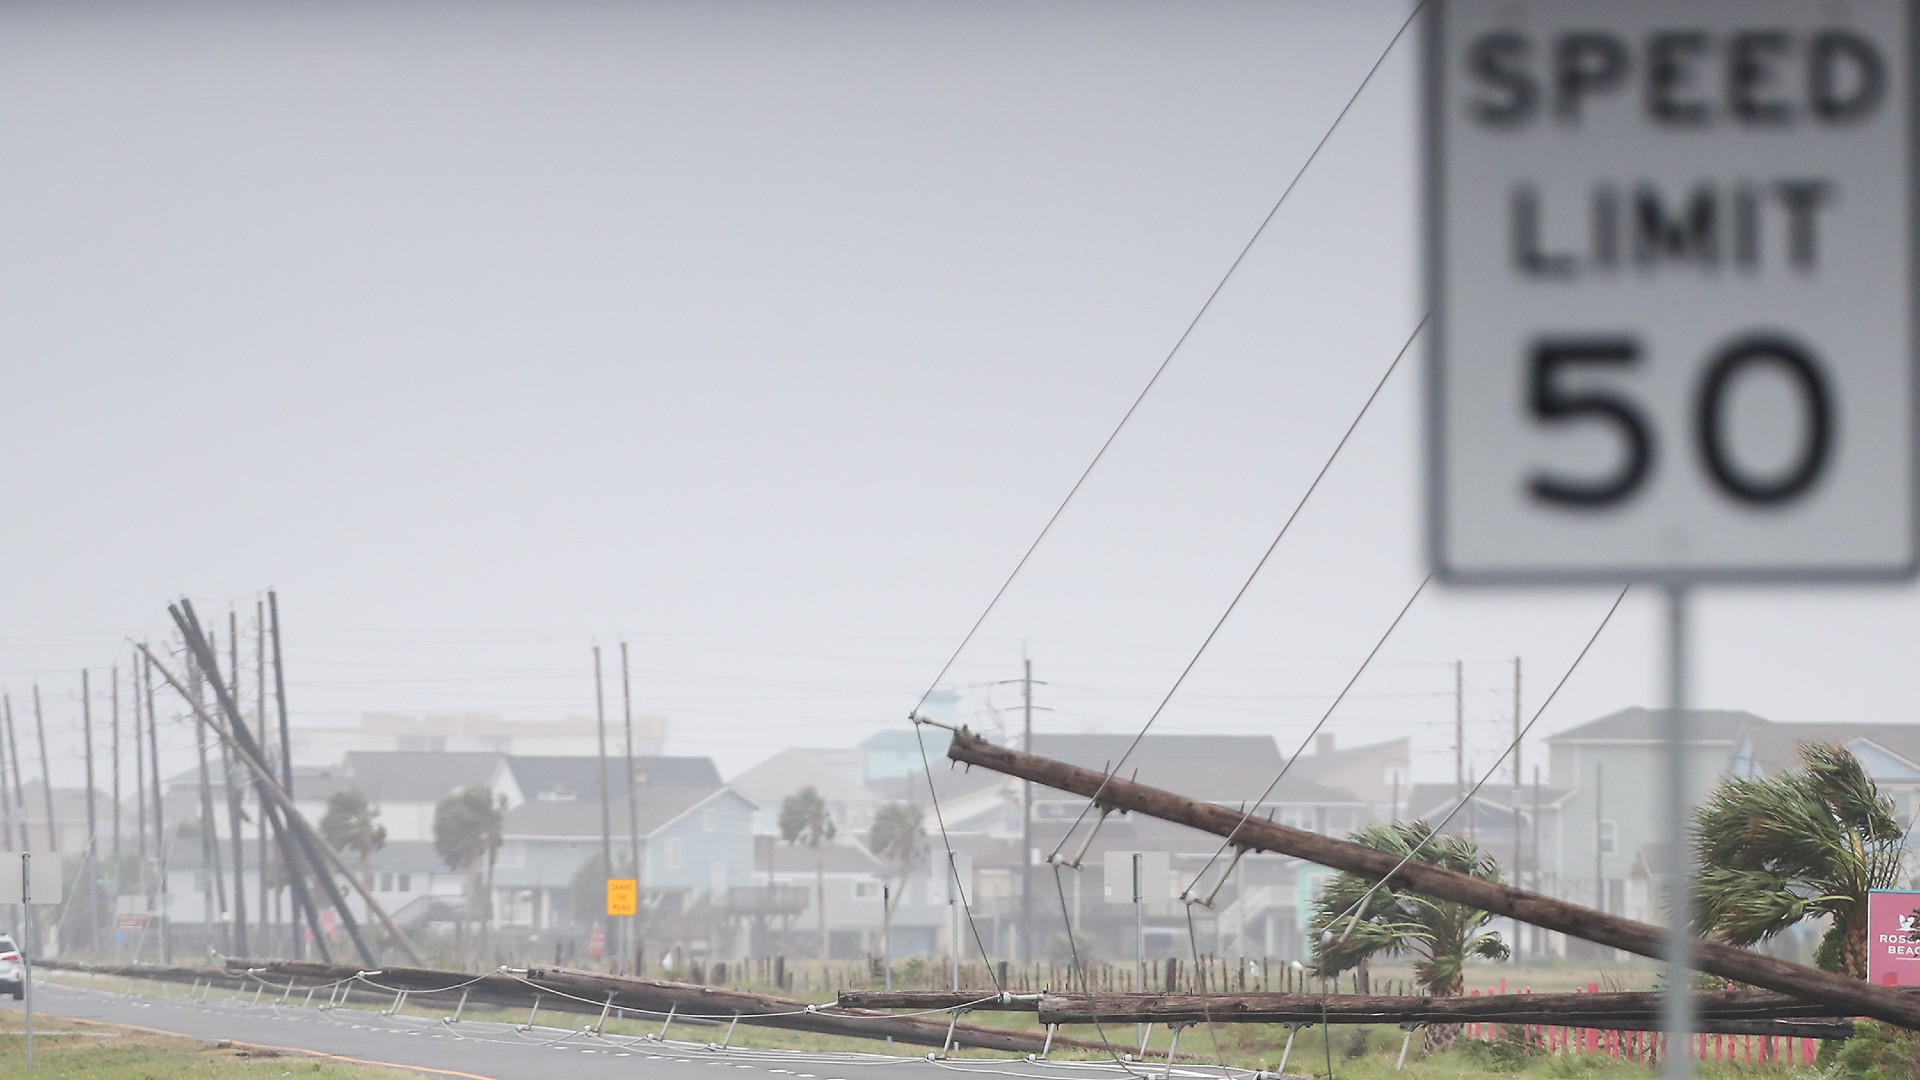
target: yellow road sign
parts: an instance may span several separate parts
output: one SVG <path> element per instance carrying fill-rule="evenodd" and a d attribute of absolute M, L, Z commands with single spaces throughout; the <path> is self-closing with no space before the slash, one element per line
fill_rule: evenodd
<path fill-rule="evenodd" d="M 637 902 L 638 892 L 636 879 L 609 878 L 606 882 L 606 915 L 611 916 L 633 916 L 637 914 Z"/>

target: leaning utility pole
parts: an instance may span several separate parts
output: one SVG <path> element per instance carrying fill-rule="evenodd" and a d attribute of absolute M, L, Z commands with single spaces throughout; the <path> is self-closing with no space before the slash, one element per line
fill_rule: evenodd
<path fill-rule="evenodd" d="M 31 850 L 21 767 L 21 760 L 16 735 L 16 730 L 9 694 L 4 701 L 4 720 L 7 751 L 11 764 L 11 774 L 14 806 L 18 813 L 20 842 L 22 851 Z"/>
<path fill-rule="evenodd" d="M 630 858 L 630 871 L 636 881 L 636 891 L 640 887 L 641 869 L 637 779 L 633 735 L 633 723 L 628 646 L 623 639 L 620 644 L 622 697 L 625 728 L 626 769 Z M 639 952 L 638 913 L 628 920 L 629 939 L 625 957 L 634 963 L 634 974 L 638 976 L 642 974 Z"/>
<path fill-rule="evenodd" d="M 42 769 L 42 778 L 49 845 L 49 850 L 56 853 L 60 850 L 55 818 L 48 747 L 45 730 L 40 691 L 37 682 L 33 686 L 34 709 L 37 740 Z"/>
<path fill-rule="evenodd" d="M 1022 782 L 1021 809 L 1021 863 L 1019 942 L 1022 961 L 1032 961 L 1037 955 L 1032 943 L 1033 923 L 1032 899 L 1033 893 L 1033 852 L 1032 827 L 1033 783 L 1028 780 Z M 1033 753 L 1033 680 L 1031 659 L 1023 656 L 1022 701 L 1023 723 L 1023 752 Z"/>
<path fill-rule="evenodd" d="M 600 786 L 600 804 L 602 824 L 602 851 L 606 876 L 612 877 L 614 873 L 611 850 L 610 786 L 607 751 L 607 738 L 601 653 L 600 647 L 596 644 L 593 649 L 597 720 L 598 724 L 598 751 Z"/>
<path fill-rule="evenodd" d="M 151 772 L 157 868 L 158 913 L 161 926 L 161 962 L 170 964 L 172 960 L 171 923 L 168 882 L 168 855 L 170 847 L 166 833 L 164 814 L 164 792 L 161 781 L 157 735 L 158 722 L 151 668 L 142 644 L 141 669 L 148 724 L 147 734 L 149 751 L 148 762 Z"/>
<path fill-rule="evenodd" d="M 1101 812 L 1094 827 L 1112 811 L 1129 812 L 1187 826 L 1228 840 L 1237 850 L 1283 854 L 1378 881 L 1393 879 L 1402 890 L 1450 901 L 1657 960 L 1665 954 L 1664 929 L 1417 860 L 1402 861 L 1393 854 L 1271 822 L 1229 807 L 1203 802 L 1106 774 L 994 745 L 965 729 L 957 730 L 948 748 L 948 758 L 1092 799 Z M 1870 1017 L 1920 1031 L 1920 1000 L 1897 987 L 1878 986 L 1713 941 L 1695 940 L 1693 968 L 1742 983 L 1845 1009 L 1846 1015 Z"/>
<path fill-rule="evenodd" d="M 0 756 L 0 819 L 4 824 L 4 833 L 5 843 L 8 851 L 21 851 L 24 847 L 16 846 L 14 824 L 14 802 L 9 794 L 6 782 L 5 758 Z M 0 692 L 0 716 L 10 716 L 10 699 Z M 0 749 L 4 749 L 4 742 L 0 739 Z M 11 757 L 10 750 L 4 757 Z"/>
<path fill-rule="evenodd" d="M 235 955 L 250 956 L 246 896 L 243 792 L 230 747 L 222 743 L 222 759 L 225 771 L 223 781 L 227 798 L 233 871 L 233 891 L 232 920 Z M 237 702 L 240 685 L 237 618 L 231 607 L 229 613 L 229 653 L 228 678 L 225 684 L 227 695 Z M 216 661 L 210 672 L 217 687 L 221 683 Z"/>
<path fill-rule="evenodd" d="M 1510 805 L 1513 835 L 1512 880 L 1515 885 L 1524 887 L 1526 883 L 1522 876 L 1523 858 L 1521 794 L 1522 790 L 1522 771 L 1521 658 L 1516 656 L 1513 661 L 1514 675 L 1513 696 L 1512 779 Z M 1513 959 L 1517 965 L 1523 958 L 1524 933 L 1516 923 Z"/>
<path fill-rule="evenodd" d="M 343 880 L 361 896 L 364 906 L 415 964 L 425 965 L 425 958 L 396 924 L 365 881 L 328 845 L 305 819 L 287 792 L 262 762 L 259 746 L 245 723 L 233 698 L 216 685 L 219 707 L 228 720 L 227 729 L 214 728 L 251 773 L 263 804 L 271 803 L 267 817 L 285 853 L 296 842 L 317 871 L 316 878 L 334 906 L 339 921 L 369 966 L 377 962 L 335 878 Z M 192 651 L 211 658 L 211 649 L 189 601 L 184 599 L 169 610 Z M 315 931 L 319 932 L 317 916 L 309 909 Z"/>
<path fill-rule="evenodd" d="M 276 592 L 269 589 L 267 596 L 270 634 L 272 643 L 276 706 L 280 738 L 281 754 L 280 758 L 281 786 L 291 798 L 294 794 L 293 774 L 291 758 L 292 754 L 286 698 L 279 617 Z M 297 927 L 297 917 L 288 919 L 292 943 L 292 957 L 299 960 L 304 954 L 304 940 Z M 296 862 L 287 859 L 285 868 L 290 876 L 302 872 Z M 264 729 L 266 722 L 263 714 L 261 722 Z"/>
<path fill-rule="evenodd" d="M 204 713 L 203 670 L 198 658 L 189 650 L 189 690 L 188 701 L 196 718 L 200 815 L 200 829 L 204 871 L 202 876 L 203 922 L 206 929 L 208 947 L 212 947 L 216 925 L 223 926 L 226 904 L 218 841 L 214 820 L 207 738 L 208 726 Z"/>
<path fill-rule="evenodd" d="M 222 739 L 223 745 L 235 753 L 252 774 L 269 823 L 279 841 L 283 857 L 289 864 L 292 891 L 307 919 L 317 950 L 330 962 L 330 954 L 316 903 L 307 891 L 303 868 L 294 855 L 295 843 L 316 872 L 313 877 L 327 895 L 341 925 L 367 965 L 378 963 L 334 877 L 338 875 L 359 891 L 371 912 L 381 919 L 391 935 L 417 964 L 425 961 L 359 879 L 305 821 L 290 797 L 261 762 L 259 748 L 241 717 L 236 701 L 221 684 L 215 681 L 216 701 L 227 723 L 224 728 L 214 721 L 197 698 L 189 699 L 199 719 Z M 197 663 L 214 663 L 213 647 L 199 624 L 190 602 L 183 599 L 168 610 Z M 182 688 L 165 667 L 148 653 L 149 659 L 176 691 Z"/>

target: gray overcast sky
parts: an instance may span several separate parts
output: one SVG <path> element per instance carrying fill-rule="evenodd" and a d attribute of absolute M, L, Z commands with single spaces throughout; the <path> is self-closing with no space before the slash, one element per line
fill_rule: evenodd
<path fill-rule="evenodd" d="M 1242 4 L 13 4 L 0 11 L 0 95 L 8 167 L 0 175 L 0 319 L 9 353 L 0 495 L 9 512 L 0 676 L 16 698 L 38 677 L 62 732 L 77 727 L 78 668 L 124 662 L 124 637 L 164 635 L 166 601 L 186 593 L 210 616 L 276 586 L 284 603 L 295 716 L 474 710 L 537 718 L 591 711 L 590 644 L 633 643 L 637 708 L 671 717 L 673 752 L 715 754 L 730 773 L 785 743 L 843 744 L 903 717 L 1408 14 L 1404 2 Z M 1012 704 L 1023 644 L 1035 660 L 1046 729 L 1136 731 L 1246 574 L 1417 319 L 1414 34 L 1399 44 L 1119 443 L 952 672 L 975 723 Z M 1417 346 L 1158 730 L 1272 732 L 1291 749 L 1421 578 Z M 1791 720 L 1906 720 L 1919 681 L 1913 589 L 1715 590 L 1700 611 L 1701 701 Z M 1600 591 L 1466 593 L 1431 589 L 1330 728 L 1344 741 L 1414 734 L 1423 774 L 1451 777 L 1452 659 L 1467 659 L 1471 754 L 1489 763 L 1509 709 L 1507 657 L 1524 656 L 1529 708 L 1562 672 L 1611 600 Z M 1658 702 L 1658 611 L 1633 598 L 1542 724 L 1560 728 L 1622 705 Z"/>

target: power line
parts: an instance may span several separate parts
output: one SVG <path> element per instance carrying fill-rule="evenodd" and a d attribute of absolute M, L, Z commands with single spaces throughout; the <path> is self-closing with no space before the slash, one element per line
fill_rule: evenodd
<path fill-rule="evenodd" d="M 1148 380 L 1005 579 L 917 701 L 910 715 L 916 715 L 954 664 L 1074 498 L 1183 347 L 1318 156 L 1426 2 L 1421 0 L 1399 27 L 1281 193 Z"/>
<path fill-rule="evenodd" d="M 1119 759 L 1108 768 L 1100 787 L 1065 832 L 1051 855 L 1057 857 L 1104 790 L 1106 781 L 1118 772 L 1150 730 L 1241 602 L 1345 447 L 1426 324 L 1429 316 L 1424 313 L 1419 322 L 1400 348 L 1343 434 L 1264 552 L 1195 652 Z"/>
<path fill-rule="evenodd" d="M 1327 930 L 1351 914 L 1353 919 L 1346 933 L 1350 934 L 1372 896 L 1380 889 L 1453 819 L 1463 807 L 1473 800 L 1484 785 L 1488 783 L 1535 725 L 1586 657 L 1621 606 L 1632 586 L 1623 586 L 1594 631 L 1524 727 L 1519 731 L 1481 778 L 1454 805 L 1439 823 L 1430 827 L 1426 837 L 1413 846 L 1402 859 L 1351 906 L 1328 922 Z"/>
<path fill-rule="evenodd" d="M 1231 844 L 1240 830 L 1274 791 L 1332 716 L 1334 712 L 1365 673 L 1432 579 L 1429 573 L 1416 587 L 1348 681 L 1301 742 L 1295 753 L 1286 760 L 1279 771 L 1259 796 L 1248 805 L 1240 822 L 1191 881 L 1184 892 L 1190 896 L 1194 888 Z"/>

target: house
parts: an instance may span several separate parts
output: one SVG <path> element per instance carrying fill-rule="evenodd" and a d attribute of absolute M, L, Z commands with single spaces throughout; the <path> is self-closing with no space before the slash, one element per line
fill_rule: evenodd
<path fill-rule="evenodd" d="M 608 762 L 613 796 L 602 811 L 599 758 L 511 757 L 502 759 L 492 785 L 507 801 L 503 844 L 495 863 L 495 909 L 503 923 L 538 930 L 575 927 L 598 919 L 597 896 L 578 898 L 572 890 L 578 876 L 601 857 L 603 834 L 611 833 L 614 867 L 623 871 L 632 865 L 632 850 L 640 849 L 640 879 L 649 938 L 673 945 L 675 938 L 696 935 L 714 955 L 738 955 L 740 927 L 724 917 L 693 923 L 681 917 L 722 907 L 731 889 L 752 885 L 752 819 L 758 805 L 721 781 L 710 758 L 650 756 L 636 759 L 629 802 L 624 759 Z"/>
<path fill-rule="evenodd" d="M 1644 845 L 1666 839 L 1666 816 L 1663 793 L 1667 753 L 1662 711 L 1632 706 L 1548 737 L 1549 784 L 1569 792 L 1542 837 L 1539 868 L 1560 897 L 1618 914 L 1625 910 L 1628 873 L 1634 858 Z M 1750 732 L 1773 727 L 1771 721 L 1742 710 L 1689 709 L 1688 787 L 1696 804 L 1719 779 L 1732 771 L 1743 747 L 1751 744 Z M 1817 725 L 1830 737 L 1843 736 L 1851 727 Z"/>
<path fill-rule="evenodd" d="M 31 780 L 22 785 L 21 794 L 24 804 L 13 811 L 12 820 L 20 850 L 43 852 L 53 849 L 65 853 L 81 853 L 87 849 L 89 818 L 85 788 L 52 788 L 52 827 L 49 831 L 47 789 L 43 781 Z M 94 794 L 94 820 L 99 850 L 104 850 L 105 844 L 112 834 L 114 809 L 110 794 L 97 789 Z M 123 827 L 131 840 L 131 827 L 123 823 Z"/>
<path fill-rule="evenodd" d="M 1214 949 L 1222 922 L 1258 940 L 1277 936 L 1293 948 L 1305 917 L 1293 894 L 1291 863 L 1277 857 L 1249 856 L 1225 883 L 1217 880 L 1231 859 L 1218 859 L 1220 838 L 1178 825 L 1121 814 L 1105 816 L 1088 812 L 1088 799 L 1035 785 L 1030 848 L 1021 846 L 1023 782 L 984 770 L 953 769 L 941 760 L 933 764 L 931 794 L 938 797 L 939 817 L 926 815 L 932 844 L 939 847 L 938 824 L 970 866 L 974 925 L 991 949 L 1007 955 L 1038 956 L 1060 931 L 1060 908 L 1064 903 L 1078 928 L 1128 955 L 1135 932 L 1129 906 L 1105 904 L 1099 874 L 1108 853 L 1163 852 L 1169 856 L 1176 894 L 1190 886 L 1215 904 L 1195 909 L 1194 927 L 1204 949 Z M 1325 774 L 1365 774 L 1374 787 L 1388 792 L 1379 805 L 1349 790 L 1309 778 L 1299 765 L 1276 783 L 1286 759 L 1270 736 L 1148 734 L 1134 747 L 1132 735 L 1037 733 L 1032 741 L 1035 754 L 1100 771 L 1125 758 L 1124 772 L 1131 779 L 1329 835 L 1340 835 L 1375 819 L 1391 800 L 1391 788 L 1406 748 L 1398 741 L 1340 756 L 1326 743 Z M 1155 955 L 1179 955 L 1191 948 L 1183 906 L 1147 917 L 1148 951 Z M 931 805 L 925 766 L 905 775 L 869 782 L 886 797 Z M 1261 908 L 1230 909 L 1253 880 L 1267 888 Z M 1044 864 L 1055 853 L 1083 868 L 1057 875 Z"/>
<path fill-rule="evenodd" d="M 1147 734 L 1134 744 L 1134 736 L 1097 734 L 1035 734 L 1033 753 L 1099 772 L 1120 763 L 1123 774 L 1139 783 L 1273 818 L 1280 823 L 1328 835 L 1343 835 L 1374 817 L 1370 801 L 1349 790 L 1317 782 L 1292 769 L 1269 791 L 1287 761 L 1272 736 Z M 1088 800 L 1049 789 L 1035 789 L 1035 821 L 1056 822 L 1063 829 L 1082 817 Z"/>
<path fill-rule="evenodd" d="M 389 841 L 432 841 L 435 807 L 445 795 L 475 784 L 491 785 L 505 755 L 487 752 L 392 751 L 347 753 L 331 790 L 322 794 L 314 784 L 315 810 L 303 809 L 316 824 L 324 812 L 326 798 L 334 790 L 359 789 L 379 812 L 379 822 L 387 828 Z"/>
<path fill-rule="evenodd" d="M 952 734 L 943 728 L 916 725 L 911 727 L 885 729 L 861 740 L 857 745 L 864 756 L 865 779 L 869 781 L 893 779 L 924 771 L 928 762 L 937 766 L 942 762 Z M 929 706 L 942 705 L 948 692 L 938 691 L 929 698 Z M 924 710 L 930 717 L 939 709 L 930 708 Z"/>
<path fill-rule="evenodd" d="M 779 812 L 784 799 L 807 787 L 813 787 L 824 799 L 831 819 L 842 834 L 863 835 L 870 828 L 881 797 L 865 783 L 866 754 L 858 749 L 786 748 L 734 777 L 729 784 L 761 806 L 755 816 L 754 831 L 757 836 L 779 836 Z"/>
<path fill-rule="evenodd" d="M 1380 817 L 1385 820 L 1395 820 L 1411 788 L 1411 739 L 1404 737 L 1346 748 L 1336 748 L 1334 733 L 1323 731 L 1315 734 L 1312 752 L 1295 756 L 1288 774 L 1325 787 L 1344 790 L 1381 809 Z"/>
<path fill-rule="evenodd" d="M 1667 828 L 1662 794 L 1667 756 L 1665 711 L 1630 706 L 1548 737 L 1550 784 L 1566 792 L 1555 816 L 1546 820 L 1539 856 L 1544 887 L 1560 896 L 1617 913 L 1647 909 L 1664 890 L 1675 862 L 1661 854 Z M 1799 747 L 1810 742 L 1834 743 L 1852 752 L 1882 791 L 1893 799 L 1898 816 L 1910 824 L 1920 817 L 1920 732 L 1906 724 L 1776 722 L 1739 709 L 1688 709 L 1687 787 L 1696 806 L 1719 781 L 1730 776 L 1773 776 L 1800 766 Z"/>

